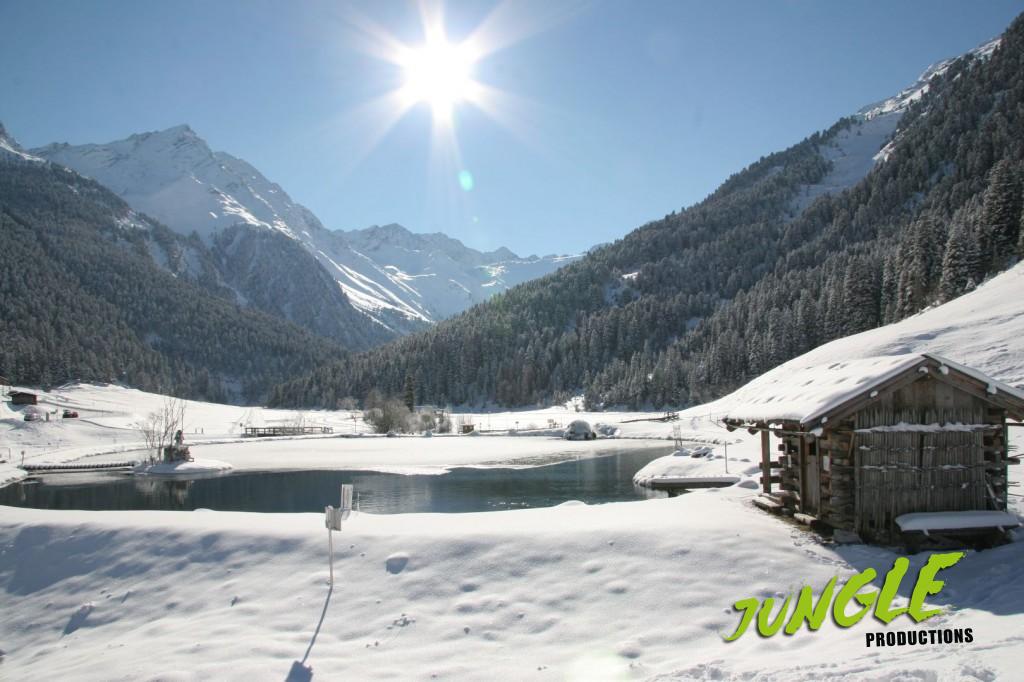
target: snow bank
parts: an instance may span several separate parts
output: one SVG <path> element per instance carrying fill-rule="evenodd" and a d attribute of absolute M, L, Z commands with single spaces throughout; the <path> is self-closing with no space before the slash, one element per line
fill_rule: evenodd
<path fill-rule="evenodd" d="M 970 511 L 958 511 L 905 514 L 897 517 L 895 521 L 903 531 L 953 530 L 979 528 L 1000 528 L 1011 529 L 1022 525 L 1016 514 L 999 511 L 990 511 L 972 510 Z"/>
<path fill-rule="evenodd" d="M 136 475 L 170 476 L 193 476 L 205 474 L 213 474 L 226 472 L 234 468 L 227 462 L 211 459 L 197 458 L 190 461 L 162 462 L 140 465 L 133 470 Z"/>
<path fill-rule="evenodd" d="M 744 480 L 751 480 L 761 473 L 756 464 L 752 465 L 750 456 L 746 454 L 736 458 L 735 449 L 727 472 L 724 451 L 716 451 L 706 445 L 692 449 L 684 448 L 676 451 L 669 455 L 652 460 L 635 474 L 633 480 L 634 484 L 649 487 L 656 481 L 680 483 L 691 480 L 704 480 L 705 482 L 738 483 Z"/>
<path fill-rule="evenodd" d="M 27 476 L 27 472 L 10 463 L 5 462 L 0 464 L 0 487 L 4 486 L 23 479 Z"/>
<path fill-rule="evenodd" d="M 807 583 L 818 592 L 833 575 L 843 580 L 870 566 L 884 574 L 896 556 L 880 547 L 826 545 L 811 534 L 751 508 L 738 488 L 730 488 L 650 501 L 473 514 L 353 515 L 334 538 L 336 587 L 328 593 L 325 529 L 320 514 L 41 511 L 4 508 L 0 521 L 0 605 L 4 676 L 13 679 L 284 679 L 291 670 L 312 672 L 312 679 L 406 680 L 419 679 L 721 679 L 853 680 L 881 670 L 892 679 L 960 679 L 968 669 L 979 679 L 1014 679 L 1023 649 L 1017 633 L 1024 629 L 1024 591 L 991 589 L 1024 561 L 1024 542 L 972 554 L 942 575 L 947 584 L 935 603 L 952 607 L 929 627 L 974 627 L 975 646 L 892 648 L 864 652 L 864 634 L 881 626 L 869 618 L 845 631 L 827 620 L 820 631 L 764 640 L 751 633 L 732 644 L 722 640 L 740 621 L 731 604 L 744 597 L 781 597 Z M 909 557 L 911 576 L 928 560 L 925 553 Z M 917 627 L 900 617 L 889 629 Z M 902 590 L 895 606 L 905 605 L 909 594 Z"/>

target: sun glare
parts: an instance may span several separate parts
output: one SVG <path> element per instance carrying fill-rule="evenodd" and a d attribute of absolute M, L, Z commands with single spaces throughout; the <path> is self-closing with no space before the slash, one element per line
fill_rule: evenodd
<path fill-rule="evenodd" d="M 400 60 L 405 78 L 402 94 L 409 106 L 422 102 L 430 105 L 436 118 L 444 120 L 449 118 L 455 105 L 471 98 L 474 84 L 472 77 L 474 57 L 465 45 L 453 45 L 442 39 L 434 39 L 418 49 L 408 49 Z"/>
<path fill-rule="evenodd" d="M 363 160 L 408 112 L 422 105 L 430 107 L 432 157 L 454 166 L 459 188 L 466 193 L 474 187 L 472 175 L 464 175 L 457 137 L 455 111 L 463 105 L 471 106 L 529 143 L 532 103 L 477 79 L 476 65 L 492 55 L 569 18 L 585 6 L 585 0 L 560 0 L 545 11 L 537 12 L 537 6 L 516 0 L 500 0 L 475 28 L 456 42 L 448 40 L 444 18 L 444 0 L 414 0 L 419 9 L 423 38 L 419 46 L 406 43 L 370 17 L 348 4 L 342 12 L 345 24 L 345 40 L 348 45 L 376 59 L 390 63 L 397 68 L 395 87 L 354 108 L 348 115 L 354 125 L 350 127 L 361 131 L 351 163 Z"/>

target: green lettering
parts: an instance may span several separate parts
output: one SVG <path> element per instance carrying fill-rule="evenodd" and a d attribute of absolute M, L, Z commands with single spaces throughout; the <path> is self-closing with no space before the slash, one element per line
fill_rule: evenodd
<path fill-rule="evenodd" d="M 896 609 L 890 609 L 892 601 L 896 595 L 900 584 L 909 567 L 909 560 L 904 557 L 900 557 L 895 560 L 893 567 L 887 574 L 885 582 L 876 602 L 874 617 L 881 622 L 888 624 L 899 615 L 907 612 L 907 607 Z"/>
<path fill-rule="evenodd" d="M 909 614 L 917 623 L 940 613 L 941 609 L 922 610 L 925 598 L 938 593 L 944 585 L 944 581 L 934 579 L 939 571 L 953 566 L 965 556 L 964 551 L 940 554 L 933 554 L 919 572 L 909 605 Z"/>
<path fill-rule="evenodd" d="M 775 600 L 772 598 L 766 598 L 762 604 L 758 614 L 758 621 L 757 628 L 760 635 L 764 637 L 768 637 L 779 631 L 785 621 L 785 617 L 792 595 L 788 595 L 784 601 L 779 613 L 773 621 L 769 622 L 769 618 Z"/>
<path fill-rule="evenodd" d="M 840 627 L 847 628 L 859 622 L 871 607 L 877 597 L 877 593 L 860 594 L 856 593 L 860 588 L 869 583 L 876 577 L 877 573 L 873 568 L 869 568 L 864 571 L 853 576 L 840 591 L 835 600 L 832 612 L 834 622 Z M 846 605 L 854 598 L 864 607 L 851 616 L 846 615 Z"/>
<path fill-rule="evenodd" d="M 806 619 L 809 628 L 812 632 L 818 630 L 828 613 L 833 591 L 838 577 L 833 577 L 828 583 L 819 597 L 817 604 L 812 606 L 813 595 L 810 586 L 805 586 L 801 589 L 795 609 L 785 629 L 785 634 L 791 635 L 797 632 Z"/>
<path fill-rule="evenodd" d="M 752 619 L 756 611 L 759 602 L 754 598 L 746 598 L 738 601 L 734 603 L 733 608 L 738 611 L 744 611 L 741 621 L 737 629 L 732 636 L 723 638 L 728 642 L 734 641 L 744 634 Z"/>

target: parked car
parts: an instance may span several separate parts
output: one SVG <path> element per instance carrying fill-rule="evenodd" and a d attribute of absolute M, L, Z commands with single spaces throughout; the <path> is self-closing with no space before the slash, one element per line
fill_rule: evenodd
<path fill-rule="evenodd" d="M 564 434 L 565 440 L 591 440 L 596 439 L 596 434 L 593 430 L 588 422 L 584 420 L 575 420 L 566 427 Z"/>
<path fill-rule="evenodd" d="M 31 421 L 38 421 L 42 420 L 42 415 L 35 412 L 29 412 L 24 415 L 24 421 L 28 422 Z"/>
<path fill-rule="evenodd" d="M 62 417 L 66 419 L 71 418 L 78 418 L 79 416 L 78 412 L 73 410 L 67 409 L 63 409 Z"/>

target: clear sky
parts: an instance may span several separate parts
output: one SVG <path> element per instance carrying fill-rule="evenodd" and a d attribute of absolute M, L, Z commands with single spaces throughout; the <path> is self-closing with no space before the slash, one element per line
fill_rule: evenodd
<path fill-rule="evenodd" d="M 0 0 L 0 121 L 27 148 L 51 142 L 105 142 L 186 122 L 213 147 L 249 161 L 335 230 L 398 222 L 417 232 L 443 231 L 480 250 L 505 245 L 522 254 L 582 251 L 703 198 L 727 177 L 763 155 L 780 150 L 911 83 L 928 64 L 963 52 L 1000 33 L 1024 7 L 1024 0 L 859 2 L 678 0 L 449 2 L 442 6 L 448 40 L 455 45 L 471 36 L 484 55 L 472 65 L 472 79 L 486 87 L 485 110 L 467 101 L 455 103 L 448 127 L 425 101 L 400 110 L 386 98 L 410 78 L 408 71 L 384 58 L 400 43 L 415 47 L 425 41 L 419 5 L 389 0 L 374 2 L 230 0 L 208 1 Z"/>

